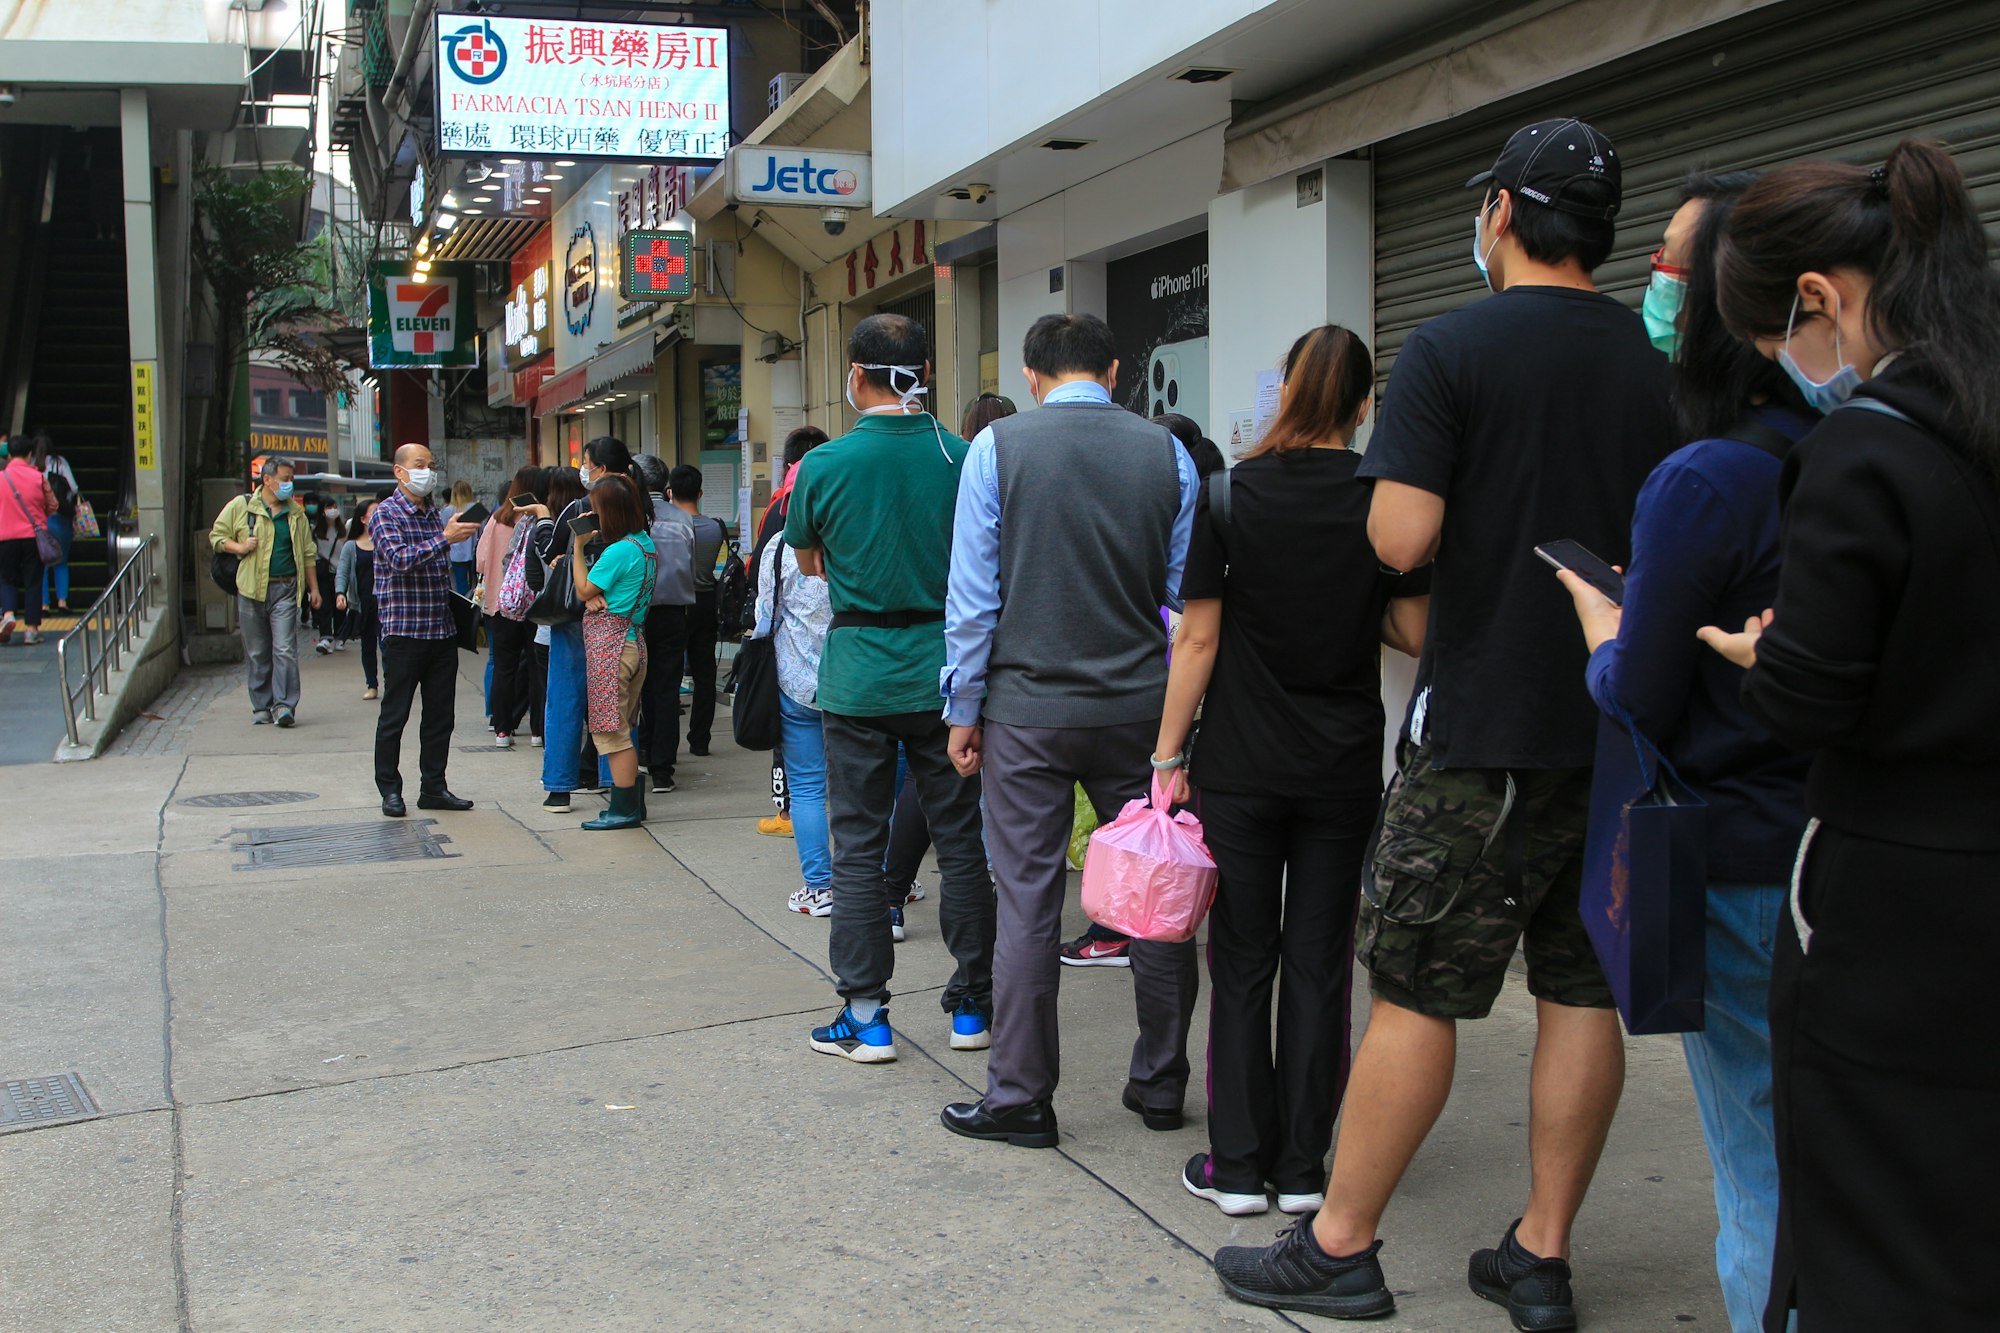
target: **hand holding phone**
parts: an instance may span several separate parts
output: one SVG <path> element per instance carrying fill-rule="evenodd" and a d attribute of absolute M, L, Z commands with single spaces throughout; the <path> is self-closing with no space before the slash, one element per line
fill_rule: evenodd
<path fill-rule="evenodd" d="M 1567 538 L 1535 546 L 1534 554 L 1555 569 L 1567 569 L 1605 596 L 1614 606 L 1621 606 L 1624 594 L 1624 575 L 1578 542 Z"/>
<path fill-rule="evenodd" d="M 490 510 L 481 502 L 477 502 L 453 516 L 457 521 L 476 525 L 484 522 L 490 514 Z"/>
<path fill-rule="evenodd" d="M 599 521 L 594 512 L 585 512 L 571 519 L 568 524 L 574 535 L 579 538 L 584 538 L 599 531 Z"/>

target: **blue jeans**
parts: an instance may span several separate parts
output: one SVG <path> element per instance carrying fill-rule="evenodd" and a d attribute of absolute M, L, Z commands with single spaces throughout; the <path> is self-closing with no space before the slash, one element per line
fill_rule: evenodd
<path fill-rule="evenodd" d="M 780 692 L 781 742 L 796 847 L 805 886 L 814 890 L 831 888 L 832 866 L 826 798 L 826 759 L 821 713 L 795 701 Z"/>
<path fill-rule="evenodd" d="M 1711 883 L 1707 897 L 1705 1031 L 1684 1033 L 1684 1047 L 1712 1166 L 1717 1214 L 1716 1267 L 1733 1333 L 1760 1333 L 1769 1291 L 1777 1222 L 1778 1176 L 1772 1113 L 1773 1070 L 1768 1005 L 1776 930 L 1791 929 L 1786 886 Z"/>
<path fill-rule="evenodd" d="M 552 626 L 545 700 L 543 785 L 546 792 L 568 792 L 577 789 L 578 759 L 586 731 L 586 669 L 581 623 L 575 622 Z"/>
<path fill-rule="evenodd" d="M 42 601 L 45 608 L 68 601 L 70 582 L 69 560 L 74 538 L 73 521 L 52 513 L 46 518 L 48 530 L 59 540 L 62 556 L 61 563 L 43 566 Z M 53 580 L 54 597 L 49 596 Z"/>

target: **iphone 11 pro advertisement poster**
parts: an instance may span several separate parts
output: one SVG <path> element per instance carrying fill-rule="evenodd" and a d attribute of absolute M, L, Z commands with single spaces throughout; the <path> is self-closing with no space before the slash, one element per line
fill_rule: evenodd
<path fill-rule="evenodd" d="M 1208 236 L 1200 233 L 1106 264 L 1106 316 L 1117 341 L 1120 366 L 1114 401 L 1149 418 L 1169 411 L 1191 417 L 1211 439 L 1217 434 L 1209 406 L 1208 373 L 1209 302 L 1208 289 Z"/>

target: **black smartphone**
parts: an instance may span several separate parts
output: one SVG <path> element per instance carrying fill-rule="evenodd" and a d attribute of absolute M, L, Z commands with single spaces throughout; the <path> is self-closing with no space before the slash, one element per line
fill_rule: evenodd
<path fill-rule="evenodd" d="M 599 531 L 599 521 L 594 512 L 585 512 L 569 520 L 569 526 L 574 534 L 581 537 L 590 535 Z"/>
<path fill-rule="evenodd" d="M 524 492 L 510 497 L 510 502 L 517 508 L 538 505 L 542 502 L 539 498 L 529 493 Z"/>
<path fill-rule="evenodd" d="M 453 516 L 457 521 L 471 523 L 482 523 L 489 516 L 491 511 L 481 502 L 476 502 Z"/>
<path fill-rule="evenodd" d="M 1558 569 L 1568 569 L 1603 594 L 1612 604 L 1622 606 L 1625 579 L 1620 572 L 1575 540 L 1563 539 L 1536 546 L 1533 552 L 1547 564 Z"/>

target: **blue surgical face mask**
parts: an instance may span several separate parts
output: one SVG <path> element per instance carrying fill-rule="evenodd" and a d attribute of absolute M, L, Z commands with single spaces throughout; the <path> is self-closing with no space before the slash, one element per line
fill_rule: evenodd
<path fill-rule="evenodd" d="M 1678 319 L 1685 300 L 1687 285 L 1684 280 L 1661 270 L 1654 270 L 1641 307 L 1642 318 L 1653 346 L 1671 358 L 1676 355 L 1679 342 Z"/>
<path fill-rule="evenodd" d="M 277 491 L 277 498 L 281 501 L 289 500 L 293 494 L 294 482 L 285 481 L 278 484 Z"/>
<path fill-rule="evenodd" d="M 1840 301 L 1836 292 L 1834 314 L 1834 353 L 1841 362 L 1839 369 L 1824 382 L 1815 382 L 1800 368 L 1789 352 L 1789 345 L 1799 309 L 1800 299 L 1796 294 L 1787 327 L 1785 343 L 1778 353 L 1778 364 L 1799 390 L 1809 406 L 1822 414 L 1826 414 L 1846 403 L 1863 383 L 1863 377 L 1857 369 L 1843 360 L 1839 327 Z"/>
<path fill-rule="evenodd" d="M 1484 216 L 1490 209 L 1490 205 L 1475 214 L 1475 229 L 1473 241 L 1473 256 L 1475 264 L 1490 290 L 1492 290 L 1492 281 L 1489 270 L 1489 260 L 1492 249 L 1497 245 L 1497 237 L 1493 243 L 1481 247 L 1481 236 Z"/>

